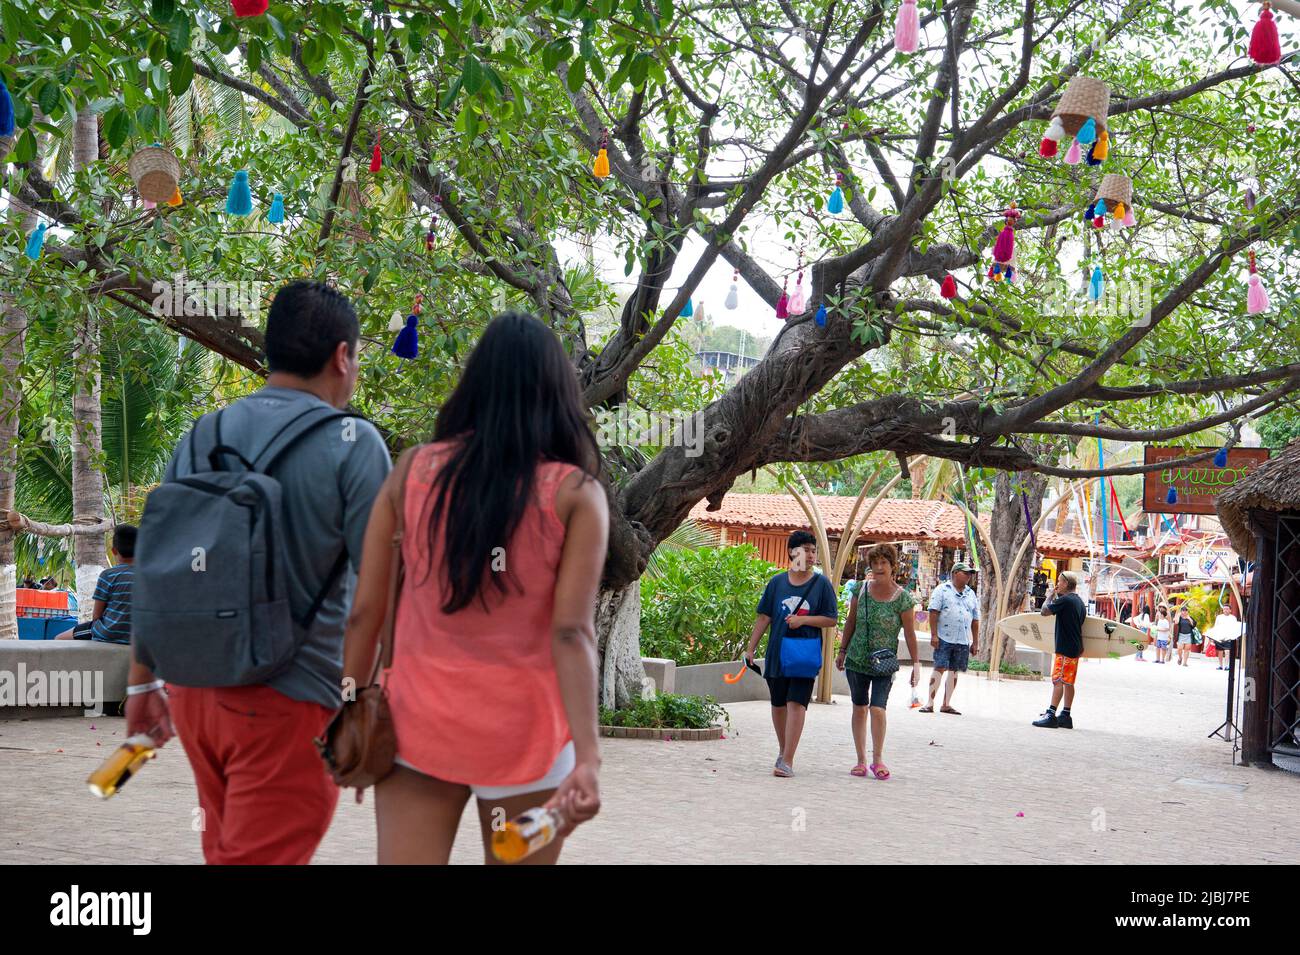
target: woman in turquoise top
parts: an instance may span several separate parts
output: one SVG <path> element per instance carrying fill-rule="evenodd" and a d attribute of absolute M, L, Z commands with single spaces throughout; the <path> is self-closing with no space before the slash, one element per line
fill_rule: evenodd
<path fill-rule="evenodd" d="M 836 660 L 837 669 L 846 670 L 853 702 L 852 729 L 858 762 L 851 771 L 852 775 L 862 777 L 870 772 L 876 779 L 887 780 L 891 774 L 882 761 L 886 726 L 886 706 L 894 673 L 898 670 L 897 641 L 899 630 L 903 631 L 913 665 L 910 681 L 912 688 L 918 685 L 920 673 L 913 614 L 916 601 L 911 592 L 896 583 L 900 559 L 895 545 L 886 543 L 874 546 L 867 552 L 867 562 L 871 569 L 870 583 L 856 587 L 844 629 L 844 640 Z M 868 766 L 865 759 L 866 729 L 869 713 L 872 741 L 872 763 Z"/>

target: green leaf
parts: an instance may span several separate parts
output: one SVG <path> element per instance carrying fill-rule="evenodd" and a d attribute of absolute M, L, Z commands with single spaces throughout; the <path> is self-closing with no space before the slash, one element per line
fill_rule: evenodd
<path fill-rule="evenodd" d="M 30 162 L 36 158 L 36 140 L 31 130 L 24 130 L 14 147 L 13 161 L 17 163 Z"/>
<path fill-rule="evenodd" d="M 484 68 L 478 59 L 470 54 L 466 54 L 461 75 L 464 90 L 471 96 L 477 95 L 482 88 L 486 79 Z"/>
<path fill-rule="evenodd" d="M 131 124 L 130 116 L 123 109 L 114 109 L 104 117 L 104 124 L 105 136 L 112 148 L 117 149 L 125 142 L 130 130 Z"/>
<path fill-rule="evenodd" d="M 569 90 L 574 93 L 578 93 L 581 89 L 586 79 L 586 64 L 584 60 L 576 59 L 569 63 L 567 73 L 566 84 Z"/>
<path fill-rule="evenodd" d="M 678 53 L 681 57 L 688 58 L 694 55 L 695 49 L 695 43 L 694 38 L 689 35 L 684 35 L 679 38 L 677 46 Z"/>
<path fill-rule="evenodd" d="M 37 101 L 45 115 L 52 115 L 60 104 L 60 88 L 58 84 L 51 82 L 44 82 L 38 92 Z"/>
<path fill-rule="evenodd" d="M 16 94 L 12 96 L 15 120 L 15 124 L 17 128 L 26 128 L 32 123 L 33 117 L 33 111 L 26 98 Z"/>
<path fill-rule="evenodd" d="M 172 95 L 179 95 L 189 88 L 194 76 L 194 68 L 192 62 L 187 56 L 174 65 L 169 76 L 169 87 Z"/>
<path fill-rule="evenodd" d="M 91 34 L 89 26 L 84 20 L 74 20 L 68 28 L 68 36 L 74 51 L 80 53 L 89 48 L 91 41 Z"/>
<path fill-rule="evenodd" d="M 177 10 L 174 14 L 169 27 L 167 43 L 167 47 L 170 58 L 174 61 L 188 54 L 191 40 L 191 27 L 189 15 L 182 10 Z"/>
<path fill-rule="evenodd" d="M 247 56 L 248 66 L 251 71 L 256 72 L 260 67 L 263 57 L 263 47 L 261 41 L 255 38 L 250 38 L 247 47 Z M 307 56 L 307 47 L 316 41 L 310 39 L 303 47 L 303 60 L 312 72 L 316 72 Z"/>
<path fill-rule="evenodd" d="M 175 7 L 174 0 L 152 0 L 151 9 L 153 19 L 163 22 L 170 21 L 175 11 Z"/>
<path fill-rule="evenodd" d="M 440 108 L 447 111 L 453 105 L 463 86 L 464 80 L 463 74 L 455 79 L 447 91 L 440 100 Z"/>

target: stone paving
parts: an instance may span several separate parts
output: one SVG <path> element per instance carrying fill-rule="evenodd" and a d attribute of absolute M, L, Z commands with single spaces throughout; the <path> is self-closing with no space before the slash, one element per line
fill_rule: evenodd
<path fill-rule="evenodd" d="M 1230 744 L 1205 737 L 1223 718 L 1226 675 L 1202 658 L 1186 669 L 1130 659 L 1086 662 L 1081 666 L 1074 731 L 1037 729 L 1028 724 L 1047 704 L 1048 683 L 963 677 L 954 701 L 962 717 L 908 710 L 907 669 L 897 677 L 890 703 L 887 761 L 895 777 L 885 782 L 853 777 L 848 698 L 811 708 L 792 780 L 770 775 L 776 751 L 766 703 L 733 704 L 728 738 L 715 742 L 604 741 L 603 813 L 573 837 L 562 858 L 569 863 L 1219 863 L 1300 862 L 1294 826 L 1300 779 L 1290 773 L 1232 766 Z M 88 794 L 83 779 L 124 733 L 121 719 L 63 718 L 0 722 L 0 863 L 201 863 L 193 786 L 182 748 L 170 745 L 119 795 L 103 803 Z M 320 863 L 371 863 L 375 849 L 372 803 L 344 798 L 315 860 Z M 472 805 L 462 823 L 452 862 L 475 863 L 482 859 Z"/>

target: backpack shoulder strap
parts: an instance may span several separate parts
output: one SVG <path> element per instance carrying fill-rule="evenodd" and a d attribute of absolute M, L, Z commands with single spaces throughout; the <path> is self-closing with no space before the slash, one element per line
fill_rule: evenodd
<path fill-rule="evenodd" d="M 252 460 L 248 469 L 267 473 L 302 439 L 308 434 L 328 422 L 356 416 L 343 411 L 327 407 L 314 406 L 299 413 L 283 425 Z"/>

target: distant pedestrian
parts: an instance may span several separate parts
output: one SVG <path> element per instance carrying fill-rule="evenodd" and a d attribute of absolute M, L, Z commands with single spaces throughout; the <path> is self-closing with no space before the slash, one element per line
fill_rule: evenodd
<path fill-rule="evenodd" d="M 936 587 L 929 601 L 931 641 L 933 651 L 933 674 L 930 682 L 928 703 L 918 711 L 932 714 L 938 688 L 947 673 L 943 703 L 939 712 L 955 715 L 961 715 L 951 704 L 957 681 L 957 674 L 967 670 L 970 656 L 978 653 L 979 625 L 979 599 L 974 588 L 969 585 L 974 572 L 970 564 L 959 562 L 952 569 L 951 579 Z"/>
<path fill-rule="evenodd" d="M 1195 642 L 1196 626 L 1185 603 L 1180 610 L 1177 625 L 1177 648 L 1179 665 L 1188 667 L 1188 658 Z"/>
<path fill-rule="evenodd" d="M 1157 655 L 1156 662 L 1160 664 L 1167 663 L 1169 659 L 1171 635 L 1172 627 L 1167 607 L 1160 607 L 1155 627 L 1156 631 L 1156 651 Z"/>
<path fill-rule="evenodd" d="M 779 748 L 773 774 L 779 777 L 794 776 L 793 764 L 821 661 L 823 629 L 836 626 L 838 609 L 834 589 L 827 579 L 813 570 L 817 555 L 815 539 L 811 533 L 801 530 L 789 535 L 787 546 L 789 569 L 773 577 L 768 583 L 758 605 L 757 614 L 745 656 L 746 662 L 753 666 L 755 652 L 764 632 L 770 630 L 763 671 L 769 688 L 773 724 Z"/>
<path fill-rule="evenodd" d="M 55 639 L 75 639 L 129 645 L 131 636 L 131 603 L 134 575 L 134 558 L 137 529 L 134 525 L 120 524 L 114 528 L 111 549 L 116 563 L 100 573 L 94 592 L 92 618 L 58 635 Z"/>

